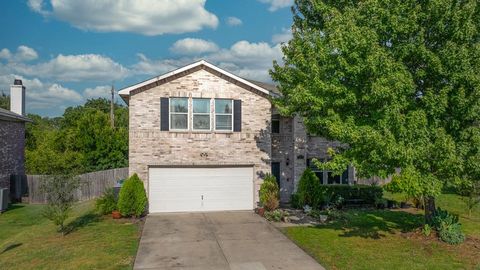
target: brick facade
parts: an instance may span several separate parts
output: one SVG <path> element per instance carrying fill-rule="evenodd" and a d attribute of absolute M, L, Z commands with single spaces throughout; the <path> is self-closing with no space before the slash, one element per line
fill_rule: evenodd
<path fill-rule="evenodd" d="M 302 174 L 307 166 L 307 160 L 311 158 L 326 159 L 328 147 L 339 147 L 338 143 L 332 142 L 320 137 L 309 137 L 301 117 L 279 117 L 280 125 L 279 133 L 271 133 L 272 114 L 279 114 L 270 102 L 270 97 L 226 76 L 206 67 L 197 67 L 187 71 L 173 75 L 158 82 L 133 90 L 129 97 L 129 174 L 137 173 L 144 183 L 148 192 L 148 167 L 153 166 L 241 166 L 248 165 L 253 167 L 254 173 L 255 199 L 258 203 L 258 191 L 265 173 L 271 172 L 271 162 L 278 162 L 280 166 L 280 195 L 282 202 L 288 202 L 292 193 L 295 191 Z M 241 132 L 161 131 L 161 122 L 160 101 L 162 97 L 212 98 L 224 98 L 242 101 L 242 119 Z M 348 168 L 348 182 L 352 184 L 355 180 L 353 168 Z M 210 123 L 214 122 L 213 105 L 212 101 Z M 191 114 L 189 122 L 191 126 Z"/>
<path fill-rule="evenodd" d="M 9 188 L 10 182 L 10 175 L 15 174 L 21 175 L 25 174 L 24 160 L 25 158 L 24 154 L 25 142 L 25 123 L 23 122 L 10 121 L 0 120 L 0 188 Z"/>
<path fill-rule="evenodd" d="M 270 131 L 271 103 L 265 94 L 252 92 L 226 78 L 222 78 L 214 72 L 203 69 L 199 69 L 190 73 L 154 87 L 131 95 L 129 101 L 129 160 L 130 174 L 137 173 L 144 182 L 148 191 L 148 167 L 158 165 L 170 166 L 175 165 L 191 166 L 202 165 L 252 165 L 254 172 L 255 200 L 258 201 L 258 191 L 264 174 L 270 171 L 271 141 Z M 160 97 L 178 97 L 225 98 L 242 100 L 242 123 L 241 132 L 184 132 L 160 131 Z M 211 124 L 214 116 L 211 113 Z"/>

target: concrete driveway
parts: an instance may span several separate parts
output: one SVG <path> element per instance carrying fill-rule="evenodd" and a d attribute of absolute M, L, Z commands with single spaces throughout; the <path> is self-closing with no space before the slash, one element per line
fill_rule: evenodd
<path fill-rule="evenodd" d="M 250 211 L 240 211 L 236 212 L 219 212 L 149 215 L 146 221 L 135 262 L 134 269 L 223 269 L 240 270 L 281 269 L 301 269 L 305 270 L 316 269 L 324 269 L 318 263 L 262 218 Z"/>

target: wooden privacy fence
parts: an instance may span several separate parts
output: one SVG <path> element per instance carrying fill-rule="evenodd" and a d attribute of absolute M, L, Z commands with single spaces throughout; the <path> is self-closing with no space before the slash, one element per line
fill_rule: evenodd
<path fill-rule="evenodd" d="M 76 198 L 81 201 L 93 199 L 101 196 L 106 189 L 115 185 L 117 181 L 128 177 L 128 167 L 94 172 L 84 174 L 77 176 L 81 179 L 82 185 L 76 190 Z M 28 195 L 28 199 L 29 203 L 33 203 L 42 204 L 46 203 L 45 193 L 40 188 L 42 180 L 49 176 L 47 175 L 27 175 Z"/>

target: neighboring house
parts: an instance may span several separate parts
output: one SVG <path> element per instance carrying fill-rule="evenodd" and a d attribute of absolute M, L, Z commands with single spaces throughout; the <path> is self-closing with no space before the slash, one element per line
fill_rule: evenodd
<path fill-rule="evenodd" d="M 165 74 L 123 89 L 119 93 L 129 106 L 129 174 L 137 173 L 144 182 L 149 199 L 149 209 L 150 213 L 161 212 L 229 210 L 255 209 L 259 200 L 258 192 L 266 172 L 276 176 L 280 186 L 282 202 L 288 202 L 304 170 L 309 166 L 315 168 L 311 163 L 312 158 L 327 160 L 327 149 L 339 144 L 319 137 L 308 136 L 301 118 L 282 117 L 272 105 L 271 99 L 280 95 L 274 85 L 243 79 L 202 60 Z M 352 184 L 356 180 L 353 168 L 346 168 L 344 175 L 334 176 L 331 172 L 315 170 L 323 184 Z"/>
<path fill-rule="evenodd" d="M 25 175 L 25 165 L 24 167 L 25 156 L 24 152 L 25 148 L 25 122 L 31 122 L 31 120 L 25 117 L 25 88 L 22 84 L 22 80 L 15 80 L 14 85 L 11 86 L 10 103 L 11 111 L 0 108 L 0 188 L 10 188 L 10 178 L 14 175 Z"/>

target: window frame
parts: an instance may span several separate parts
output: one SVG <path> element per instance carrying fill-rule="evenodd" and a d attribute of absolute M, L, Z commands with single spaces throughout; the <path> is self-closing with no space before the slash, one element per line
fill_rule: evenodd
<path fill-rule="evenodd" d="M 308 166 L 307 167 L 311 169 L 313 173 L 321 173 L 322 175 L 322 179 L 318 179 L 320 180 L 320 184 L 325 185 L 350 185 L 349 177 L 348 170 L 349 172 L 349 167 L 347 167 L 343 173 L 339 175 L 335 176 L 333 176 L 333 171 L 329 170 L 322 170 L 316 167 L 312 164 L 312 159 L 314 158 L 308 158 L 307 161 L 308 162 Z M 338 184 L 334 182 L 335 183 L 329 183 L 329 181 L 330 177 L 334 179 L 335 177 L 339 177 L 340 178 L 340 182 Z M 343 177 L 346 172 L 346 183 L 343 183 Z M 322 159 L 318 159 L 316 160 L 322 161 Z M 323 162 L 325 161 L 324 159 Z"/>
<path fill-rule="evenodd" d="M 193 97 L 195 98 L 191 98 L 191 130 L 194 131 L 202 132 L 207 132 L 212 130 L 211 108 L 211 106 L 212 98 L 199 98 Z M 209 121 L 209 128 L 207 129 L 195 129 L 194 124 L 194 116 L 196 115 L 208 115 Z M 208 108 L 208 113 L 195 113 L 194 110 L 194 100 L 208 100 L 209 105 Z"/>
<path fill-rule="evenodd" d="M 234 126 L 234 110 L 233 105 L 234 107 L 234 101 L 233 99 L 223 98 L 215 98 L 214 101 L 214 130 L 220 132 L 233 132 Z M 231 129 L 217 129 L 217 115 L 231 115 Z M 215 100 L 216 101 L 218 100 L 229 100 L 231 104 L 231 112 L 230 114 L 226 113 L 217 113 Z"/>
<path fill-rule="evenodd" d="M 172 131 L 188 131 L 190 130 L 189 111 L 190 113 L 189 98 L 187 97 L 170 97 L 169 100 L 169 107 L 168 105 L 169 111 L 169 130 Z M 185 129 L 172 128 L 172 114 L 177 115 L 187 115 L 187 124 Z M 187 101 L 187 112 L 172 112 L 171 109 L 172 103 L 172 99 L 186 99 Z"/>

